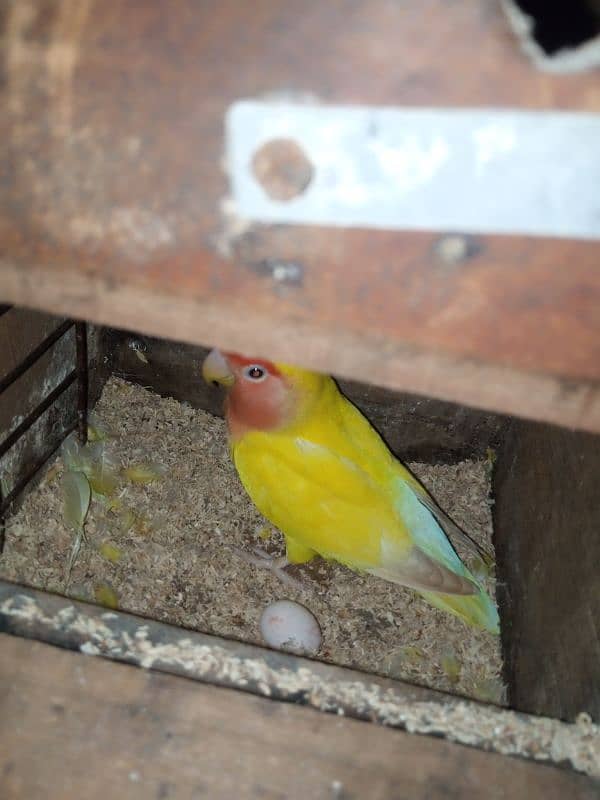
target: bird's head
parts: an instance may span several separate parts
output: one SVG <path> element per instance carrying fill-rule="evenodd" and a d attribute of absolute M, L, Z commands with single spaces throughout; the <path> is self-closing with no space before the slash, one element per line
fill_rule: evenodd
<path fill-rule="evenodd" d="M 308 409 L 331 378 L 293 366 L 274 362 L 260 358 L 252 358 L 235 353 L 223 352 L 214 348 L 203 361 L 202 372 L 205 382 L 223 386 L 227 391 L 226 414 L 231 436 L 235 438 L 249 430 L 279 430 L 297 421 Z"/>

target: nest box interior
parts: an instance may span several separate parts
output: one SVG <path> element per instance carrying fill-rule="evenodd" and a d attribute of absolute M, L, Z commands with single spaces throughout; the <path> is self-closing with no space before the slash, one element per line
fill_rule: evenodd
<path fill-rule="evenodd" d="M 267 526 L 247 498 L 231 464 L 226 447 L 221 393 L 203 383 L 199 369 L 206 349 L 87 325 L 87 382 L 94 457 L 106 458 L 113 475 L 109 489 L 96 486 L 86 523 L 86 536 L 67 580 L 65 573 L 74 535 L 63 517 L 64 438 L 76 429 L 81 388 L 73 371 L 77 360 L 76 331 L 61 320 L 15 308 L 0 316 L 0 337 L 9 344 L 1 353 L 0 378 L 12 375 L 53 331 L 64 333 L 0 395 L 0 428 L 5 446 L 0 462 L 5 532 L 0 578 L 232 639 L 261 644 L 258 616 L 267 603 L 288 596 L 314 611 L 324 635 L 317 659 L 567 721 L 584 711 L 597 718 L 600 713 L 597 566 L 600 554 L 596 532 L 600 511 L 594 484 L 600 463 L 597 437 L 340 379 L 341 390 L 365 413 L 394 451 L 417 474 L 445 510 L 484 547 L 495 549 L 495 575 L 483 576 L 497 598 L 501 619 L 501 638 L 470 630 L 460 621 L 430 607 L 410 591 L 320 560 L 290 569 L 291 586 L 249 562 L 256 546 L 275 554 L 283 552 L 282 536 Z M 31 422 L 32 409 L 52 393 L 53 401 Z"/>

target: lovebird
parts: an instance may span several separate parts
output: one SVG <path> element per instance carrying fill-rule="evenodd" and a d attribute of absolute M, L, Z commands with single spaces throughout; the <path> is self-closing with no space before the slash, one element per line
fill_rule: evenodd
<path fill-rule="evenodd" d="M 496 605 L 460 559 L 442 528 L 442 523 L 473 548 L 477 546 L 442 511 L 420 483 L 394 455 L 363 414 L 342 394 L 332 377 L 293 366 L 214 350 L 206 357 L 202 369 L 204 380 L 227 388 L 225 411 L 231 455 L 243 486 L 260 512 L 285 535 L 287 564 L 302 564 L 317 556 L 336 561 L 358 572 L 366 573 L 414 589 L 431 604 L 461 618 L 469 624 L 498 634 L 499 620 Z"/>

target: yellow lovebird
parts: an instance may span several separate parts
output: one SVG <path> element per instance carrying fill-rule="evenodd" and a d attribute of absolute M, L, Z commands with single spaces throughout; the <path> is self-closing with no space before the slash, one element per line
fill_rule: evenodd
<path fill-rule="evenodd" d="M 457 615 L 470 624 L 498 634 L 499 622 L 497 607 L 457 555 L 440 524 L 449 525 L 466 544 L 476 545 L 447 517 L 422 486 L 393 454 L 362 413 L 341 394 L 333 378 L 288 365 L 212 350 L 203 363 L 204 380 L 227 387 L 226 414 L 232 456 L 243 485 L 260 512 L 285 534 L 287 563 L 305 563 L 317 555 L 340 562 L 355 571 L 367 573 L 416 590 L 432 605 Z"/>

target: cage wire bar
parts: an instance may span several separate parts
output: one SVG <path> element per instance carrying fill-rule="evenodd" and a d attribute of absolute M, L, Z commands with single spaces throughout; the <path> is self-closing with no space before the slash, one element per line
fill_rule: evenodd
<path fill-rule="evenodd" d="M 76 428 L 81 445 L 87 442 L 88 395 L 88 371 L 87 326 L 85 322 L 67 320 L 60 325 L 31 351 L 16 367 L 0 380 L 0 396 L 22 376 L 71 329 L 75 327 L 76 360 L 75 367 L 50 393 L 46 395 L 15 429 L 0 442 L 0 459 L 27 433 L 34 424 L 75 381 L 78 385 L 77 402 L 77 418 L 63 430 L 58 442 L 42 454 L 4 497 L 2 480 L 0 483 L 0 551 L 2 546 L 2 531 L 5 514 L 13 502 L 48 460 L 58 449 L 66 437 Z M 1 304 L 0 309 L 0 317 L 4 316 L 13 306 Z"/>

